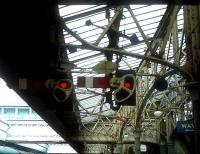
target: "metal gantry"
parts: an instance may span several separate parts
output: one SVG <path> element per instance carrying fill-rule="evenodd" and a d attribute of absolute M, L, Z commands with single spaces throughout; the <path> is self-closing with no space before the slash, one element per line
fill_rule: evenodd
<path fill-rule="evenodd" d="M 84 6 L 79 12 L 72 6 L 66 6 L 60 7 L 60 12 L 63 19 L 64 25 L 65 44 L 69 60 L 75 65 L 71 70 L 75 86 L 76 85 L 77 76 L 104 76 L 104 74 L 98 74 L 92 70 L 92 67 L 105 58 L 105 55 L 113 54 L 113 61 L 116 61 L 119 55 L 123 59 L 119 62 L 118 69 L 132 69 L 136 71 L 137 85 L 136 106 L 133 107 L 121 106 L 119 110 L 113 111 L 105 100 L 106 89 L 74 88 L 78 99 L 77 105 L 80 109 L 75 111 L 81 116 L 80 126 L 81 136 L 77 136 L 71 139 L 78 141 L 85 141 L 85 151 L 89 153 L 100 152 L 110 152 L 117 147 L 122 150 L 121 144 L 125 142 L 135 143 L 135 147 L 136 153 L 140 153 L 139 144 L 140 141 L 147 142 L 154 142 L 160 144 L 164 142 L 169 143 L 172 132 L 178 120 L 187 120 L 192 113 L 191 111 L 192 105 L 189 93 L 185 87 L 192 83 L 193 79 L 190 73 L 181 67 L 186 63 L 186 54 L 183 50 L 190 34 L 194 30 L 188 31 L 191 25 L 188 24 L 190 19 L 186 15 L 183 20 L 183 10 L 187 13 L 189 8 L 183 8 L 178 5 L 158 6 L 144 5 L 142 6 L 133 5 L 129 6 L 118 6 L 114 7 L 106 6 Z M 108 48 L 109 37 L 106 35 L 117 19 L 121 12 L 123 14 L 121 19 L 120 26 L 116 28 L 119 34 L 128 36 L 120 38 L 118 44 L 119 48 Z M 167 90 L 161 92 L 155 89 L 154 83 L 158 76 L 164 76 L 169 84 Z M 139 42 L 131 43 L 127 38 L 136 33 Z M 155 111 L 160 111 L 161 115 L 157 117 L 154 115 Z M 91 21 L 90 25 L 85 24 L 86 21 Z M 187 29 L 186 34 L 182 29 Z M 110 16 L 109 20 L 104 16 Z M 198 41 L 195 34 L 194 39 Z M 128 134 L 128 138 L 123 137 Z"/>

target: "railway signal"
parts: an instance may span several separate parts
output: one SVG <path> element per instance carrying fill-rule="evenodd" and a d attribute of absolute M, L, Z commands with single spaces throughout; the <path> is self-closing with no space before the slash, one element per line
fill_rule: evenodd
<path fill-rule="evenodd" d="M 131 74 L 126 74 L 128 75 L 124 75 L 121 80 L 120 86 L 114 91 L 114 98 L 116 102 L 117 106 L 118 105 L 135 106 L 136 102 L 136 83 L 135 76 Z"/>
<path fill-rule="evenodd" d="M 67 100 L 71 94 L 72 93 L 73 85 L 71 81 L 72 80 L 66 79 L 60 79 L 62 80 L 58 80 L 55 85 L 53 89 L 53 94 L 55 99 L 59 102 L 63 102 Z"/>

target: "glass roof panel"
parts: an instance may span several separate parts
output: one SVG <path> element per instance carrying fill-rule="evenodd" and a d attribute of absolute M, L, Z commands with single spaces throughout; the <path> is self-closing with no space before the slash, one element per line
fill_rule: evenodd
<path fill-rule="evenodd" d="M 95 43 L 97 39 L 101 34 L 106 26 L 107 26 L 109 21 L 105 18 L 106 6 L 83 6 L 80 11 L 77 6 L 66 6 L 60 10 L 60 15 L 64 18 L 66 26 L 67 26 L 74 32 L 80 36 L 81 38 L 90 43 Z M 77 97 L 79 101 L 80 106 L 79 107 L 82 119 L 84 122 L 96 120 L 98 117 L 96 113 L 108 115 L 116 113 L 110 109 L 110 105 L 104 101 L 102 96 L 91 92 L 98 92 L 104 94 L 101 90 L 93 88 L 92 89 L 84 88 L 75 89 Z M 119 37 L 119 47 L 122 48 L 128 52 L 133 53 L 144 55 L 147 49 L 147 46 L 144 42 L 144 40 L 139 31 L 128 9 L 124 8 L 123 11 L 123 16 L 120 23 L 119 31 L 127 36 L 126 38 L 122 37 Z M 166 10 L 167 5 L 130 5 L 131 8 L 144 33 L 149 40 L 149 44 L 151 42 L 162 18 Z M 104 54 L 98 51 L 85 49 L 77 49 L 77 52 L 71 53 L 69 50 L 68 53 L 69 61 L 73 62 L 77 66 L 72 71 L 73 80 L 74 84 L 77 85 L 77 76 L 105 76 L 102 74 L 98 74 L 93 71 L 92 67 L 100 62 L 100 61 L 105 59 Z M 136 70 L 141 62 L 141 59 L 131 57 L 123 56 L 123 57 L 119 64 L 119 69 L 132 69 Z M 183 12 L 181 8 L 177 16 L 179 34 L 178 35 L 179 39 L 179 43 L 181 43 L 182 30 L 183 26 Z M 70 35 L 64 31 L 66 43 L 74 44 L 81 43 Z M 171 57 L 170 62 L 174 62 L 173 53 L 173 48 L 171 43 L 169 47 L 169 41 L 168 41 L 165 49 L 167 52 L 170 46 L 169 54 L 165 56 Z M 100 47 L 107 47 L 109 42 L 106 33 L 98 45 Z M 135 33 L 139 41 L 137 44 L 131 45 L 130 37 Z M 110 10 L 111 18 L 115 15 L 112 7 Z M 88 26 L 87 27 L 86 22 L 90 19 L 92 25 Z M 116 56 L 113 56 L 113 62 L 117 61 L 116 60 Z M 160 69 L 160 64 L 158 67 L 158 72 Z M 183 57 L 181 61 L 184 61 Z"/>

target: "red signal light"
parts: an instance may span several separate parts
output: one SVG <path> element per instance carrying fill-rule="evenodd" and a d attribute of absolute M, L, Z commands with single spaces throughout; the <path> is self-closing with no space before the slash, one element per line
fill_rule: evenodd
<path fill-rule="evenodd" d="M 125 82 L 124 85 L 125 88 L 130 89 L 131 89 L 131 84 L 129 82 Z"/>
<path fill-rule="evenodd" d="M 68 82 L 64 81 L 61 81 L 59 84 L 59 88 L 64 89 L 68 89 L 69 85 L 68 86 Z"/>

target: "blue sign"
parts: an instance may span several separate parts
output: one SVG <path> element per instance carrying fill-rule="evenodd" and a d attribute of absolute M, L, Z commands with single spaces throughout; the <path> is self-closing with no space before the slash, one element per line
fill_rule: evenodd
<path fill-rule="evenodd" d="M 194 124 L 193 120 L 189 120 L 187 121 L 178 121 L 176 125 L 176 131 L 177 133 L 181 133 L 194 132 Z"/>

